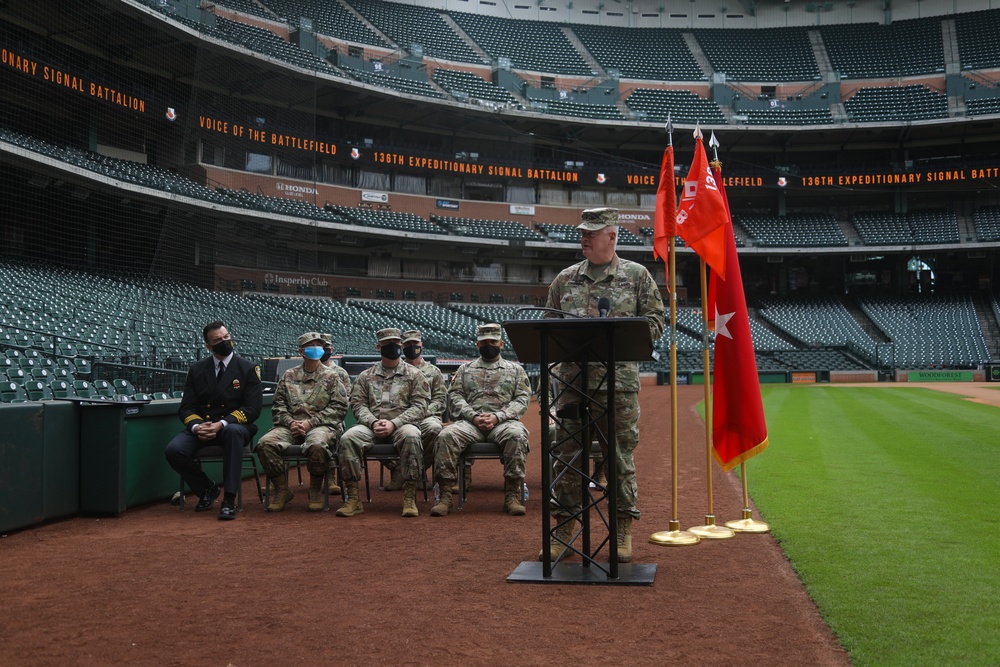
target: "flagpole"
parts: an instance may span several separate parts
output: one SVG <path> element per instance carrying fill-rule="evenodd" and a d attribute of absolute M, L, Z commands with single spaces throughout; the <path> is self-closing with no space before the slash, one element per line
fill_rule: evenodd
<path fill-rule="evenodd" d="M 769 525 L 765 522 L 757 521 L 752 518 L 752 511 L 749 505 L 749 500 L 746 470 L 746 463 L 745 461 L 740 465 L 741 473 L 741 482 L 743 493 L 743 507 L 741 519 L 728 521 L 725 525 L 736 532 L 747 533 L 766 533 L 770 531 Z"/>
<path fill-rule="evenodd" d="M 707 270 L 706 263 L 703 258 L 700 262 L 700 273 L 703 328 L 702 334 L 703 344 L 703 359 L 705 422 L 706 462 L 707 493 L 708 505 L 704 525 L 692 527 L 688 531 L 699 537 L 707 539 L 727 539 L 735 537 L 735 531 L 729 527 L 716 525 L 716 519 L 713 512 L 713 471 L 712 438 L 711 432 L 712 424 L 711 377 L 709 344 Z"/>
<path fill-rule="evenodd" d="M 677 357 L 676 250 L 676 237 L 672 234 L 669 238 L 667 263 L 669 267 L 667 278 L 670 318 L 670 346 L 669 350 L 670 368 L 671 412 L 671 485 L 672 505 L 671 518 L 668 524 L 668 530 L 655 532 L 649 538 L 649 543 L 665 546 L 686 546 L 700 543 L 700 538 L 690 532 L 680 530 L 680 523 L 678 517 L 678 411 L 677 388 Z M 668 134 L 668 145 L 672 147 L 672 123 L 669 113 L 665 128 Z M 673 172 L 671 174 L 669 187 L 675 188 Z"/>

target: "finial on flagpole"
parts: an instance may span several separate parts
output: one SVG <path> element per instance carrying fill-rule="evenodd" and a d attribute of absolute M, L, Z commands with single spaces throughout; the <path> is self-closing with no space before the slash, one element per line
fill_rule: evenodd
<path fill-rule="evenodd" d="M 668 117 L 665 126 L 665 130 L 668 134 L 668 145 L 672 147 L 672 142 L 673 126 L 671 118 L 672 114 L 668 113 Z"/>
<path fill-rule="evenodd" d="M 703 135 L 700 128 L 700 121 L 698 121 L 695 128 L 693 132 L 693 136 L 695 139 L 699 139 L 703 138 Z"/>
<path fill-rule="evenodd" d="M 713 129 L 709 142 L 709 146 L 713 148 L 714 154 L 714 160 L 718 162 L 718 153 L 717 148 L 721 145 L 717 138 Z"/>
<path fill-rule="evenodd" d="M 710 163 L 711 167 L 714 169 L 721 169 L 722 164 L 718 156 L 718 147 L 721 145 L 716 136 L 713 129 L 709 142 L 709 146 L 712 147 L 714 156 Z"/>

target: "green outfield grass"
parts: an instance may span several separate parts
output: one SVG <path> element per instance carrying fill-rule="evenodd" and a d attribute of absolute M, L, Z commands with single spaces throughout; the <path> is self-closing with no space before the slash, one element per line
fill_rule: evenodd
<path fill-rule="evenodd" d="M 910 388 L 762 385 L 770 448 L 748 463 L 749 493 L 826 620 L 857 665 L 1000 665 L 1000 409 L 926 389 Z"/>

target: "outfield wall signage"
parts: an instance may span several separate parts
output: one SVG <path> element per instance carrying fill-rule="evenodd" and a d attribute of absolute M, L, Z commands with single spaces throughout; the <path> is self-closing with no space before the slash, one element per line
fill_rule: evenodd
<path fill-rule="evenodd" d="M 972 371 L 908 371 L 907 382 L 972 382 L 974 377 Z"/>

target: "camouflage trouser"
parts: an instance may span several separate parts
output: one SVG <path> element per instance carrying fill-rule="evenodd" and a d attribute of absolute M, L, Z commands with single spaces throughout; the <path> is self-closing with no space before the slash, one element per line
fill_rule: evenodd
<path fill-rule="evenodd" d="M 342 474 L 345 481 L 359 481 L 362 476 L 362 461 L 363 451 L 376 443 L 391 442 L 399 453 L 402 476 L 405 481 L 419 481 L 422 475 L 423 450 L 420 430 L 416 425 L 406 424 L 399 426 L 386 438 L 377 438 L 371 428 L 359 424 L 347 430 L 340 439 L 339 456 Z"/>
<path fill-rule="evenodd" d="M 637 392 L 625 392 L 619 391 L 615 393 L 616 461 L 618 485 L 617 510 L 618 515 L 639 518 L 640 513 L 636 505 L 638 493 L 635 473 L 634 450 L 639 440 L 639 405 Z M 556 479 L 560 472 L 566 468 L 565 462 L 581 451 L 581 434 L 577 433 L 581 426 L 580 419 L 564 419 L 561 423 L 562 428 L 556 430 L 559 442 L 554 442 L 552 447 L 554 488 L 553 497 L 558 506 L 553 506 L 552 514 L 565 518 L 581 508 L 582 491 L 580 477 L 570 471 Z M 595 427 L 603 434 L 606 426 L 604 410 L 601 406 L 607 403 L 607 392 L 598 392 L 594 395 L 595 403 L 591 409 L 591 419 L 596 421 Z M 602 457 L 607 458 L 604 443 L 607 439 L 602 437 Z M 591 441 L 598 435 L 592 433 Z M 580 463 L 578 459 L 575 464 L 578 468 Z"/>
<path fill-rule="evenodd" d="M 490 431 L 482 431 L 468 421 L 460 421 L 450 424 L 441 431 L 437 439 L 434 466 L 434 479 L 443 485 L 457 481 L 457 467 L 459 456 L 471 443 L 487 441 L 499 445 L 503 451 L 504 475 L 505 479 L 523 479 L 525 472 L 525 462 L 529 447 L 528 431 L 520 421 L 508 421 L 500 423 Z"/>
<path fill-rule="evenodd" d="M 422 420 L 418 425 L 421 434 L 421 438 L 423 449 L 423 470 L 433 468 L 437 437 L 442 428 L 442 422 L 439 416 L 430 416 Z M 390 461 L 384 463 L 385 468 L 395 471 L 399 464 L 395 461 Z"/>
<path fill-rule="evenodd" d="M 275 426 L 260 438 L 256 451 L 268 479 L 284 475 L 285 465 L 281 455 L 283 451 L 292 445 L 302 445 L 306 453 L 307 465 L 310 474 L 321 475 L 326 473 L 335 454 L 333 450 L 340 435 L 340 430 L 334 427 L 320 426 L 310 429 L 304 438 L 292 434 L 291 430 L 283 426 Z"/>
<path fill-rule="evenodd" d="M 423 467 L 421 473 L 425 470 L 433 467 L 434 463 L 437 439 L 442 429 L 442 422 L 439 416 L 430 416 L 422 420 L 418 425 L 421 435 L 423 450 Z"/>

